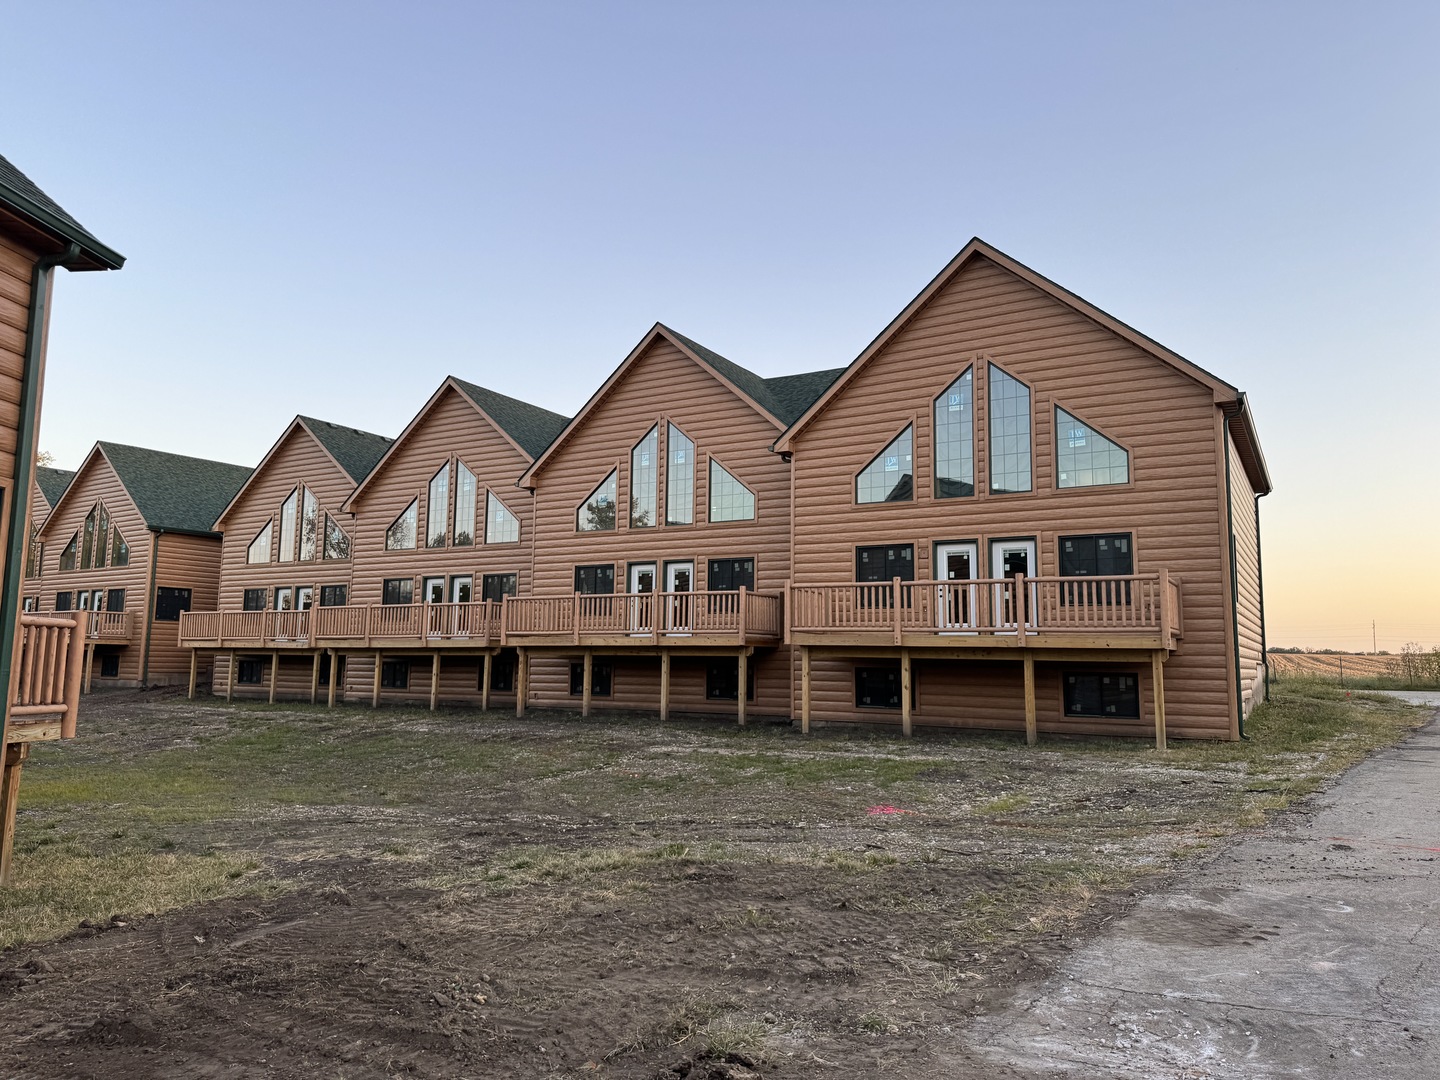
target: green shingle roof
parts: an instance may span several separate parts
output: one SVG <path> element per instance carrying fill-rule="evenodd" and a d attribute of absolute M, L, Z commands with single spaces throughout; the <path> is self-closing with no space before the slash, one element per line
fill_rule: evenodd
<path fill-rule="evenodd" d="M 298 417 L 335 459 L 354 482 L 358 483 L 366 477 L 393 443 L 393 439 L 364 431 L 331 423 L 303 415 Z"/>
<path fill-rule="evenodd" d="M 252 468 L 108 442 L 99 442 L 99 446 L 134 501 L 148 527 L 200 533 L 212 532 L 216 519 L 232 500 L 252 472 Z"/>
<path fill-rule="evenodd" d="M 779 421 L 787 427 L 843 372 L 843 368 L 769 378 L 762 377 L 662 324 L 663 328 Z"/>
<path fill-rule="evenodd" d="M 457 386 L 504 431 L 534 459 L 540 455 L 568 424 L 570 418 L 457 378 L 452 377 Z"/>
<path fill-rule="evenodd" d="M 53 508 L 65 491 L 75 475 L 74 471 L 57 469 L 38 465 L 35 470 L 35 479 L 49 505 Z"/>
<path fill-rule="evenodd" d="M 61 207 L 8 160 L 0 155 L 0 204 L 17 212 L 57 238 L 78 243 L 90 257 L 107 267 L 117 269 L 125 262 L 124 257 L 106 246 Z"/>

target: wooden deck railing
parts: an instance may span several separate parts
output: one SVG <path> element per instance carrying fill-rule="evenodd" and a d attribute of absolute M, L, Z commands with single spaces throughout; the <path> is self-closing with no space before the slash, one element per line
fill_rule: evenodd
<path fill-rule="evenodd" d="M 633 639 L 638 644 L 666 639 L 676 643 L 692 637 L 711 644 L 717 637 L 731 639 L 738 644 L 767 639 L 778 641 L 783 634 L 782 594 L 742 590 L 732 591 L 661 592 L 618 594 L 577 594 L 543 597 L 506 597 L 502 614 L 502 644 L 519 644 L 564 641 L 581 644 L 594 637 Z"/>
<path fill-rule="evenodd" d="M 130 640 L 132 630 L 132 616 L 130 612 L 122 611 L 95 611 L 88 613 L 87 640 L 94 642 L 121 642 Z"/>
<path fill-rule="evenodd" d="M 380 604 L 313 608 L 301 611 L 182 612 L 180 623 L 181 647 L 223 647 L 322 646 L 332 643 L 378 642 L 391 645 L 412 644 L 417 647 L 438 642 L 487 645 L 499 637 L 500 603 L 479 601 L 458 603 L 391 605 Z"/>
<path fill-rule="evenodd" d="M 21 615 L 18 631 L 21 636 L 18 662 L 12 674 L 12 690 L 9 714 L 13 724 L 7 731 L 7 739 L 11 741 L 29 724 L 42 717 L 59 717 L 58 738 L 74 738 L 82 679 L 84 652 L 81 628 L 84 612 L 49 614 L 25 613 Z M 45 738 L 55 738 L 57 734 L 44 734 Z"/>
<path fill-rule="evenodd" d="M 788 633 L 875 636 L 889 634 L 898 643 L 902 637 L 919 634 L 948 635 L 1053 635 L 1179 637 L 1182 628 L 1180 583 L 1163 571 L 1157 574 L 1096 577 L 1026 577 L 949 581 L 902 581 L 790 586 Z"/>

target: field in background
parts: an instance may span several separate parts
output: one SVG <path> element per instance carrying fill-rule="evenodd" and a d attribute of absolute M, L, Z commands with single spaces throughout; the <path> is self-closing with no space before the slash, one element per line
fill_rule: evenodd
<path fill-rule="evenodd" d="M 1440 648 L 1427 650 L 1413 644 L 1392 655 L 1337 653 L 1297 653 L 1272 651 L 1268 655 L 1271 673 L 1281 679 L 1312 679 L 1342 681 L 1347 689 L 1377 689 L 1420 690 L 1440 688 Z"/>
<path fill-rule="evenodd" d="M 1389 676 L 1396 657 L 1366 654 L 1286 653 L 1270 652 L 1269 657 L 1272 672 L 1281 677 L 1305 676 L 1338 678 L 1342 670 L 1346 676 L 1382 678 Z"/>

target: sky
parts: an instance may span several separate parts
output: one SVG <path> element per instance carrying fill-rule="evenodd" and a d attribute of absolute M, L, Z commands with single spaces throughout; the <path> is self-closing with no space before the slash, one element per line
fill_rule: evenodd
<path fill-rule="evenodd" d="M 1248 392 L 1276 490 L 1261 503 L 1270 644 L 1364 648 L 1418 643 L 1440 646 L 1440 485 L 1435 474 L 1440 327 L 1440 5 L 1432 3 L 515 3 L 48 3 L 9 6 L 0 76 L 0 151 L 128 262 L 121 272 L 64 275 L 53 316 L 40 445 L 73 468 L 98 438 L 254 465 L 297 412 L 395 436 L 448 373 L 570 414 L 658 319 L 765 376 L 847 364 L 974 234 Z"/>

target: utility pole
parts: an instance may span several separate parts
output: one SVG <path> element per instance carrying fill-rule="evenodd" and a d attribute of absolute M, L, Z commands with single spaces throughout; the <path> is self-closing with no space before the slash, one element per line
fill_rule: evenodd
<path fill-rule="evenodd" d="M 1372 655 L 1378 655 L 1378 648 L 1376 642 L 1375 620 L 1372 620 Z"/>

